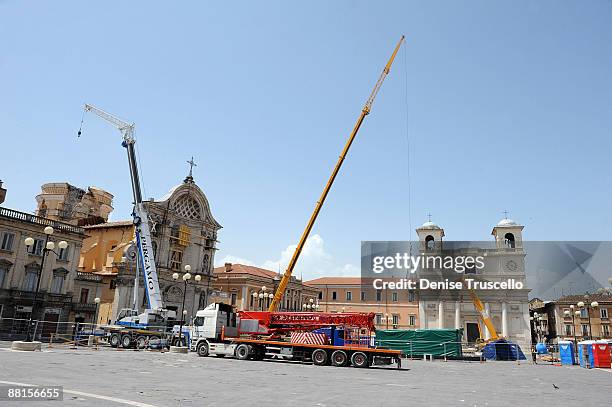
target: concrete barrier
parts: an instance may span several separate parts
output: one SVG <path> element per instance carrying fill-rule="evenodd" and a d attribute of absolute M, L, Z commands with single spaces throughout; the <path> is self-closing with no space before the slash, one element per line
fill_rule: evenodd
<path fill-rule="evenodd" d="M 12 350 L 25 351 L 41 351 L 41 342 L 37 341 L 28 342 L 22 341 L 13 341 L 11 347 Z"/>
<path fill-rule="evenodd" d="M 181 353 L 186 354 L 188 353 L 188 349 L 187 347 L 175 346 L 171 346 L 170 348 L 170 352 L 173 353 Z"/>

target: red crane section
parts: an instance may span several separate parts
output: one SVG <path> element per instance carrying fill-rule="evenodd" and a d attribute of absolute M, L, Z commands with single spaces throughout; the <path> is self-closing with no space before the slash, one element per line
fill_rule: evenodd
<path fill-rule="evenodd" d="M 240 316 L 241 328 L 247 326 L 246 321 L 258 321 L 259 329 L 256 333 L 252 329 L 240 330 L 245 333 L 269 334 L 274 333 L 304 331 L 311 331 L 319 328 L 337 326 L 365 329 L 372 332 L 374 329 L 374 313 L 356 313 L 347 312 L 341 313 L 301 312 L 278 312 L 256 311 L 240 311 Z"/>

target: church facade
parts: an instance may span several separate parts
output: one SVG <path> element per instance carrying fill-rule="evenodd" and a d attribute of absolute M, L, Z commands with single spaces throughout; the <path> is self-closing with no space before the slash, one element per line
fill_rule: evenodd
<path fill-rule="evenodd" d="M 443 242 L 444 229 L 429 220 L 416 230 L 419 238 L 421 255 L 444 255 L 482 256 L 484 267 L 467 269 L 463 275 L 464 282 L 462 290 L 419 290 L 419 327 L 423 329 L 450 328 L 463 329 L 463 343 L 473 344 L 481 337 L 489 340 L 492 335 L 482 321 L 472 299 L 470 291 L 466 287 L 465 279 L 482 282 L 502 282 L 513 281 L 522 288 L 502 289 L 476 289 L 474 292 L 484 305 L 485 311 L 492 321 L 498 335 L 519 344 L 525 351 L 531 344 L 529 313 L 529 289 L 526 284 L 525 265 L 525 254 L 522 238 L 523 226 L 507 218 L 502 220 L 491 230 L 495 241 L 479 245 L 478 243 L 462 245 L 457 242 Z M 420 269 L 417 277 L 431 280 L 440 280 L 444 275 L 440 270 Z"/>

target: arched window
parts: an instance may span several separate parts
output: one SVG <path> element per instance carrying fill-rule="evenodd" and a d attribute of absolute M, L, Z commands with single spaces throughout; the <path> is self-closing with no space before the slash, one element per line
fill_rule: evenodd
<path fill-rule="evenodd" d="M 429 251 L 434 249 L 435 245 L 435 241 L 433 236 L 429 235 L 425 238 L 426 251 L 427 250 Z"/>
<path fill-rule="evenodd" d="M 511 248 L 515 248 L 515 238 L 513 234 L 511 233 L 506 233 L 504 237 L 504 243 L 506 247 Z"/>

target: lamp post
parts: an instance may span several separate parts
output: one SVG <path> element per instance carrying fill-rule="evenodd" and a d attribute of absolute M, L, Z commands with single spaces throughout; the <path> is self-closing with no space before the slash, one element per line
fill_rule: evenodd
<path fill-rule="evenodd" d="M 99 308 L 100 299 L 101 298 L 97 297 L 94 299 L 95 307 L 95 313 L 93 321 L 92 331 L 94 330 L 97 323 L 98 314 Z"/>
<path fill-rule="evenodd" d="M 181 277 L 184 283 L 183 296 L 182 300 L 181 313 L 181 318 L 179 327 L 178 346 L 181 346 L 182 342 L 182 330 L 187 313 L 187 311 L 185 308 L 185 301 L 188 281 L 190 280 L 192 276 L 190 272 L 192 267 L 188 264 L 184 266 L 185 274 Z M 172 275 L 173 280 L 177 281 L 179 278 L 179 273 L 174 272 Z M 201 281 L 201 275 L 196 274 L 194 278 L 196 282 Z"/>
<path fill-rule="evenodd" d="M 32 342 L 33 339 L 31 333 L 32 317 L 35 315 L 41 278 L 43 273 L 45 260 L 48 252 L 52 252 L 56 254 L 55 249 L 55 243 L 49 239 L 52 234 L 53 234 L 54 230 L 51 226 L 44 227 L 44 232 L 46 236 L 44 246 L 42 250 L 41 266 L 38 273 L 32 307 L 26 333 L 26 342 Z M 27 237 L 24 242 L 28 250 L 33 247 L 35 240 L 31 237 Z M 65 241 L 60 241 L 58 244 L 59 249 L 65 250 L 69 244 Z"/>
<path fill-rule="evenodd" d="M 588 322 L 588 339 L 593 339 L 591 322 L 590 309 L 597 309 L 599 305 L 597 301 L 593 301 L 589 304 L 584 302 L 585 301 L 581 301 L 577 303 L 578 307 L 585 310 L 587 314 Z M 576 311 L 576 315 L 580 315 L 580 311 Z M 585 295 L 585 299 L 588 300 L 588 295 Z"/>

